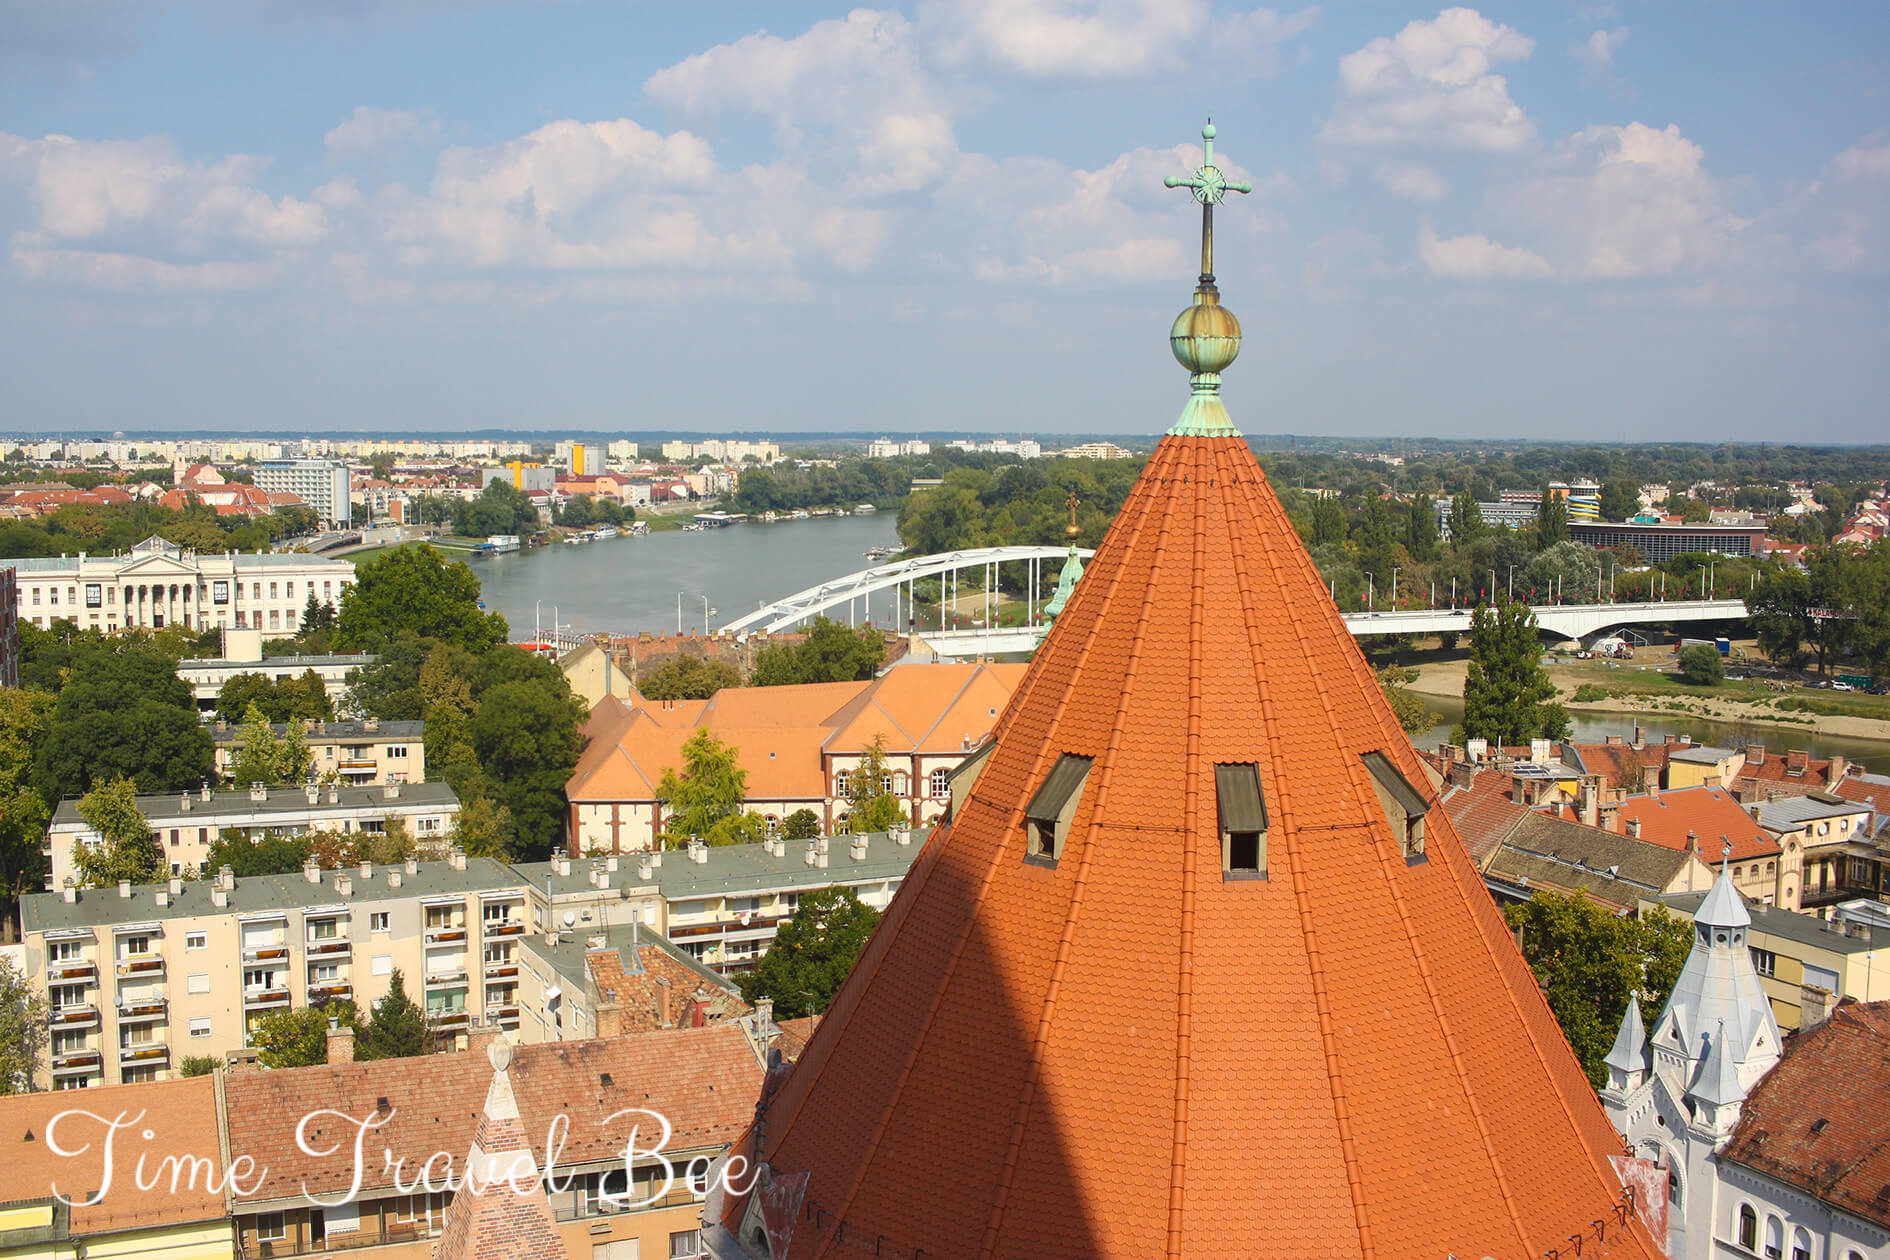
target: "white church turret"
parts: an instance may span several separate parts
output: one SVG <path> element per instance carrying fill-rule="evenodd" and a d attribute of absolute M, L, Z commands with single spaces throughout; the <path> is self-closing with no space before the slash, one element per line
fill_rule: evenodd
<path fill-rule="evenodd" d="M 1696 1078 L 1717 1025 L 1724 1023 L 1726 1045 L 1743 1091 L 1748 1089 L 1779 1059 L 1780 1034 L 1745 941 L 1752 919 L 1724 869 L 1695 914 L 1692 948 L 1651 1037 L 1657 1070 L 1664 1062 L 1674 1070 L 1678 1079 L 1690 1083 Z"/>
<path fill-rule="evenodd" d="M 1626 1012 L 1614 1043 L 1604 1061 L 1609 1070 L 1609 1082 L 1602 1092 L 1603 1099 L 1612 1113 L 1624 1099 L 1642 1086 L 1649 1070 L 1649 1058 L 1645 1032 L 1637 995 L 1631 994 Z"/>
<path fill-rule="evenodd" d="M 1693 1109 L 1694 1126 L 1704 1137 L 1715 1142 L 1730 1134 L 1736 1122 L 1748 1089 L 1741 1082 L 1734 1062 L 1726 1027 L 1722 1021 L 1706 1036 L 1707 1054 L 1685 1096 Z"/>

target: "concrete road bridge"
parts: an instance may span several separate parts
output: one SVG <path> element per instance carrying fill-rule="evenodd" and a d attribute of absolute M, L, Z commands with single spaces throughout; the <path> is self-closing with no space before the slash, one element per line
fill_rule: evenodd
<path fill-rule="evenodd" d="M 970 549 L 904 559 L 837 578 L 766 605 L 723 626 L 731 634 L 785 631 L 817 615 L 835 615 L 842 609 L 849 624 L 867 622 L 905 628 L 914 605 L 913 586 L 920 580 L 939 579 L 944 603 L 956 619 L 971 623 L 967 628 L 916 632 L 940 656 L 966 656 L 1030 651 L 1042 628 L 1033 611 L 1052 590 L 1068 549 L 1059 547 L 1023 546 Z M 1744 618 L 1747 614 L 1743 599 L 1543 605 L 1533 609 L 1543 633 L 1565 639 L 1592 640 L 1605 632 L 1643 624 L 1711 623 Z M 1405 609 L 1345 614 L 1347 625 L 1359 636 L 1464 632 L 1470 627 L 1471 608 Z M 1034 615 L 1029 625 L 994 627 L 997 566 L 1015 563 L 1027 564 L 1026 594 Z M 874 596 L 879 596 L 881 618 L 874 619 Z M 1087 560 L 1094 552 L 1080 549 L 1078 554 Z"/>

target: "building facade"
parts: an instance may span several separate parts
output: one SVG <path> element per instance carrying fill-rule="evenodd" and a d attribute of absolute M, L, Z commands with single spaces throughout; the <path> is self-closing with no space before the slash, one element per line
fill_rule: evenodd
<path fill-rule="evenodd" d="M 327 524 L 342 527 L 349 525 L 351 512 L 350 471 L 345 462 L 317 459 L 281 459 L 264 461 L 255 471 L 255 483 L 259 489 L 274 493 L 291 493 L 297 496 Z"/>
<path fill-rule="evenodd" d="M 191 686 L 197 709 L 205 715 L 215 710 L 222 688 L 237 675 L 257 675 L 274 682 L 300 678 L 311 671 L 320 680 L 331 703 L 340 708 L 344 706 L 349 693 L 348 675 L 374 664 L 379 658 L 369 654 L 351 654 L 264 656 L 264 632 L 250 629 L 229 629 L 223 635 L 223 656 L 215 658 L 188 658 L 178 661 L 177 675 Z"/>
<path fill-rule="evenodd" d="M 1710 553 L 1735 556 L 1763 555 L 1766 524 L 1762 522 L 1743 524 L 1693 524 L 1583 521 L 1571 518 L 1569 525 L 1570 540 L 1599 549 L 1633 546 L 1648 563 L 1658 563 L 1687 553 Z"/>
<path fill-rule="evenodd" d="M 17 575 L 19 615 L 42 629 L 61 619 L 107 633 L 135 626 L 153 629 L 178 624 L 192 629 L 245 628 L 294 633 L 310 595 L 338 607 L 346 589 L 355 584 L 354 566 L 347 561 L 297 553 L 198 553 L 153 536 L 121 555 L 23 558 L 4 562 Z"/>
<path fill-rule="evenodd" d="M 365 719 L 325 721 L 310 719 L 303 722 L 303 735 L 312 757 L 312 771 L 317 779 L 326 779 L 331 771 L 341 784 L 353 787 L 378 787 L 390 784 L 415 784 L 425 782 L 424 721 L 383 721 L 370 717 Z M 215 765 L 220 778 L 228 778 L 231 762 L 241 748 L 242 726 L 219 719 L 214 725 Z M 272 733 L 279 739 L 287 736 L 287 725 L 272 724 Z"/>
<path fill-rule="evenodd" d="M 136 797 L 137 807 L 158 839 L 173 875 L 194 878 L 203 873 L 210 847 L 225 833 L 238 833 L 253 840 L 328 831 L 349 835 L 378 835 L 399 819 L 420 846 L 441 846 L 454 828 L 459 809 L 458 797 L 447 783 L 387 784 L 378 787 L 317 785 L 272 788 L 259 785 L 232 791 L 201 791 Z M 101 838 L 79 814 L 77 801 L 68 799 L 56 809 L 43 849 L 51 864 L 48 888 L 59 891 L 74 875 L 74 846 L 98 847 Z"/>

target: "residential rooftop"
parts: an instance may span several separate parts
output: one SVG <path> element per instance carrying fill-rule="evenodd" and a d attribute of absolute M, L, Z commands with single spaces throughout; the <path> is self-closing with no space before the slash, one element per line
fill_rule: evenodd
<path fill-rule="evenodd" d="M 401 739 L 417 741 L 424 737 L 426 723 L 422 720 L 405 720 L 383 721 L 353 719 L 316 721 L 305 732 L 309 738 L 333 740 L 376 739 L 384 740 Z M 219 744 L 234 744 L 241 741 L 243 730 L 242 722 L 222 722 L 212 728 L 213 739 Z M 288 729 L 287 723 L 271 723 L 271 729 L 277 737 L 286 736 Z"/>
<path fill-rule="evenodd" d="M 1855 920 L 1842 923 L 1746 900 L 1746 908 L 1751 917 L 1753 931 L 1836 953 L 1846 954 L 1859 953 L 1890 947 L 1890 928 Z M 1696 914 L 1707 892 L 1674 893 L 1659 899 L 1660 903 L 1691 918 Z"/>
<path fill-rule="evenodd" d="M 1847 816 L 1870 811 L 1871 807 L 1867 802 L 1849 800 L 1824 792 L 1813 792 L 1808 794 L 1777 799 L 1759 803 L 1757 816 L 1760 824 L 1770 830 L 1791 831 L 1808 822 Z"/>
<path fill-rule="evenodd" d="M 155 826 L 185 818 L 191 826 L 213 826 L 220 820 L 277 815 L 284 816 L 333 811 L 371 810 L 396 805 L 407 809 L 457 805 L 458 799 L 451 786 L 443 781 L 396 785 L 398 796 L 388 796 L 386 787 L 334 785 L 317 789 L 317 800 L 311 801 L 304 786 L 269 788 L 265 799 L 255 799 L 247 789 L 136 796 L 137 809 Z M 83 826 L 76 797 L 62 801 L 53 818 L 54 828 Z"/>
<path fill-rule="evenodd" d="M 636 877 L 641 853 L 619 854 L 615 885 L 654 888 L 667 899 L 725 895 L 747 895 L 776 889 L 789 890 L 903 878 L 922 848 L 930 828 L 910 829 L 907 843 L 899 844 L 886 833 L 831 837 L 828 841 L 828 866 L 809 865 L 806 858 L 808 841 L 786 841 L 783 856 L 774 856 L 763 843 L 707 847 L 701 862 L 692 861 L 687 850 L 666 850 L 647 884 Z M 568 858 L 568 874 L 558 874 L 559 861 L 516 864 L 514 868 L 537 889 L 545 889 L 548 877 L 554 900 L 592 890 L 591 866 L 604 858 Z M 866 840 L 866 855 L 858 861 L 851 856 L 851 844 L 856 838 Z"/>

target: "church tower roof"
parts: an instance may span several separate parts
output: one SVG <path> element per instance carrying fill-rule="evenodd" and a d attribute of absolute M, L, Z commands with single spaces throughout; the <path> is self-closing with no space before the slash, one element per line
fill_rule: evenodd
<path fill-rule="evenodd" d="M 1644 1071 L 1648 1067 L 1645 1031 L 1637 995 L 1630 994 L 1629 1003 L 1615 1040 L 1604 1061 L 1606 1065 L 1624 1072 Z"/>
<path fill-rule="evenodd" d="M 464 1165 L 466 1181 L 451 1201 L 440 1240 L 433 1251 L 435 1260 L 572 1260 L 557 1229 L 542 1177 L 523 1126 L 509 1072 L 514 1047 L 498 1038 L 487 1049 L 494 1071 L 483 1111 Z"/>
<path fill-rule="evenodd" d="M 709 1241 L 725 1257 L 1035 1257 L 1278 1255 L 1296 1257 L 1538 1256 L 1583 1234 L 1588 1256 L 1650 1258 L 1660 1253 L 1640 1225 L 1620 1225 L 1621 1185 L 1607 1159 L 1621 1144 L 1253 452 L 1222 418 L 1218 372 L 1233 360 L 1227 323 L 1210 320 L 1183 330 L 1195 389 L 1181 422 L 1161 440 L 977 761 L 958 775 L 948 822 L 936 829 L 805 1051 L 773 1095 L 743 1154 L 766 1164 L 762 1191 L 711 1200 Z M 772 1184 L 793 1186 L 792 1238 L 758 1227 Z M 1210 209 L 1229 185 L 1210 159 L 1184 184 Z M 1214 285 L 1205 241 L 1201 288 Z"/>

